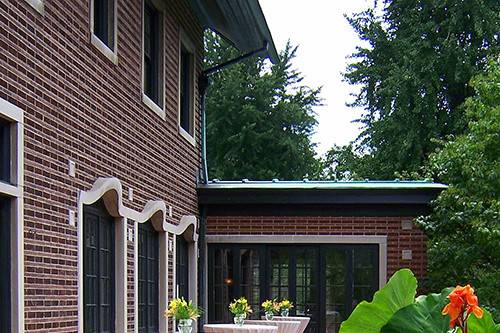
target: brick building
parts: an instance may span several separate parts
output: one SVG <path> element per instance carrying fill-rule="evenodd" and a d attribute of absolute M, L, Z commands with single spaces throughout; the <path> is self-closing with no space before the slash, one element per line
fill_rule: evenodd
<path fill-rule="evenodd" d="M 207 264 L 215 259 L 215 249 L 241 249 L 241 244 L 249 244 L 254 257 L 275 249 L 271 244 L 305 244 L 301 247 L 323 261 L 323 244 L 338 244 L 342 251 L 355 251 L 349 244 L 370 244 L 367 256 L 379 254 L 373 267 L 374 285 L 367 286 L 365 294 L 384 282 L 387 275 L 399 267 L 411 265 L 421 277 L 425 272 L 425 236 L 414 228 L 407 230 L 411 218 L 426 208 L 429 200 L 441 187 L 435 184 L 419 185 L 402 192 L 390 191 L 391 208 L 364 210 L 354 202 L 345 211 L 336 203 L 321 202 L 322 207 L 332 207 L 318 214 L 316 203 L 298 201 L 291 209 L 281 210 L 282 205 L 305 194 L 289 193 L 289 199 L 244 191 L 242 195 L 269 200 L 248 204 L 241 196 L 215 184 L 201 185 L 207 177 L 203 169 L 203 86 L 207 72 L 202 71 L 203 49 L 203 31 L 208 28 L 218 32 L 244 53 L 264 52 L 273 61 L 277 59 L 273 42 L 257 0 L 1 0 L 0 5 L 0 264 L 0 333 L 38 332 L 168 332 L 174 327 L 162 314 L 170 298 L 184 295 L 208 309 L 202 322 L 212 319 L 217 300 L 229 297 L 228 290 L 214 296 L 209 287 L 217 284 Z M 426 193 L 412 206 L 396 198 Z M 377 202 L 374 207 L 380 208 L 387 195 L 374 191 L 370 197 Z M 310 302 L 317 318 L 325 302 Z M 263 280 L 261 293 L 254 297 L 254 302 L 268 294 Z M 336 198 L 353 198 L 345 191 L 339 191 Z M 411 261 L 401 259 L 401 254 L 413 256 Z M 266 233 L 273 239 L 262 238 Z"/>
<path fill-rule="evenodd" d="M 338 332 L 341 321 L 345 320 L 360 301 L 369 300 L 394 272 L 403 267 L 410 267 L 418 278 L 424 278 L 426 271 L 426 235 L 411 222 L 415 217 L 429 213 L 429 202 L 446 186 L 429 182 L 377 181 L 354 182 L 274 181 L 268 182 L 244 180 L 240 182 L 215 181 L 199 186 L 198 192 L 205 228 L 202 235 L 208 256 L 205 262 L 207 280 L 200 283 L 200 289 L 207 285 L 206 298 L 209 322 L 225 322 L 230 319 L 226 304 L 238 295 L 246 295 L 258 316 L 260 303 L 267 298 L 291 298 L 295 303 L 293 314 L 312 317 L 307 332 Z"/>

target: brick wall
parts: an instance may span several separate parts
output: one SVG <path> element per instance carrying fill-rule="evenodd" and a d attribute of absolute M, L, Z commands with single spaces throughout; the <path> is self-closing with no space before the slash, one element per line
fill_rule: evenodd
<path fill-rule="evenodd" d="M 39 14 L 23 0 L 1 0 L 0 5 L 0 97 L 24 110 L 25 122 L 25 318 L 26 332 L 77 332 L 77 229 L 68 224 L 68 210 L 76 210 L 78 190 L 88 190 L 98 177 L 117 177 L 123 183 L 126 193 L 128 187 L 134 188 L 134 201 L 123 198 L 125 206 L 141 211 L 148 200 L 163 200 L 173 208 L 173 218 L 168 221 L 176 224 L 183 214 L 197 214 L 195 179 L 200 160 L 199 143 L 196 148 L 178 134 L 178 63 L 179 29 L 185 30 L 197 47 L 197 69 L 201 69 L 202 30 L 184 1 L 166 0 L 164 41 L 165 57 L 165 97 L 166 121 L 162 120 L 141 102 L 141 1 L 118 0 L 118 64 L 114 65 L 90 43 L 89 18 L 89 1 L 69 0 L 45 0 L 45 15 Z M 133 332 L 133 245 L 128 243 L 128 331 Z M 76 162 L 76 178 L 69 177 L 67 167 L 69 158 Z M 199 117 L 196 116 L 196 137 L 199 138 Z"/>
<path fill-rule="evenodd" d="M 396 271 L 401 268 L 407 267 L 411 269 L 419 279 L 425 276 L 427 263 L 426 254 L 426 237 L 423 232 L 414 226 L 409 230 L 403 230 L 401 222 L 405 220 L 412 220 L 414 217 L 347 217 L 303 216 L 208 216 L 207 221 L 207 235 L 302 235 L 387 235 L 387 274 L 388 278 Z M 412 260 L 402 260 L 402 250 L 412 250 Z"/>

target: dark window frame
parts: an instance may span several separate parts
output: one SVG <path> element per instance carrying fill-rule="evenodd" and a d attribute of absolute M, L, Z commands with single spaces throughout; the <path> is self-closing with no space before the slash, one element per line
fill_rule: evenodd
<path fill-rule="evenodd" d="M 159 235 L 149 221 L 144 223 L 140 223 L 138 229 L 138 317 L 139 315 L 138 325 L 144 324 L 146 326 L 138 326 L 138 333 L 159 333 L 159 323 L 160 319 L 159 312 L 159 277 L 160 273 L 159 260 Z M 153 290 L 149 290 L 151 286 Z M 144 296 L 144 303 L 142 297 Z"/>
<path fill-rule="evenodd" d="M 101 200 L 91 205 L 84 205 L 84 221 L 83 225 L 84 241 L 84 256 L 83 260 L 84 274 L 84 333 L 115 333 L 116 306 L 115 301 L 116 288 L 115 269 L 115 225 L 113 217 L 110 216 Z M 103 250 L 109 257 L 108 274 L 106 277 L 103 272 L 103 261 L 105 260 Z M 93 240 L 95 242 L 92 247 L 87 241 L 87 232 L 91 232 L 91 227 L 94 227 L 95 232 Z M 102 311 L 109 308 L 109 320 L 102 319 Z M 110 285 L 106 288 L 102 288 L 102 280 L 108 280 Z M 103 322 L 109 322 L 109 329 L 104 331 Z M 88 285 L 90 280 L 96 281 L 94 289 Z M 88 257 L 91 251 L 99 252 L 92 258 Z M 90 317 L 91 309 L 95 310 L 95 319 Z M 95 218 L 93 222 L 95 226 L 90 226 L 91 220 L 91 216 Z M 109 299 L 109 303 L 105 303 L 103 295 Z M 91 297 L 97 301 L 94 303 L 90 303 Z M 107 231 L 109 237 L 103 239 Z M 97 271 L 88 271 L 92 268 Z"/>
<path fill-rule="evenodd" d="M 143 91 L 146 96 L 158 106 L 163 108 L 163 57 L 164 53 L 163 42 L 163 30 L 164 28 L 162 11 L 158 8 L 150 1 L 143 0 L 143 17 L 142 22 L 143 28 L 142 32 L 143 48 Z"/>
<path fill-rule="evenodd" d="M 10 276 L 12 262 L 11 243 L 11 235 L 12 221 L 11 216 L 12 198 L 8 197 L 0 196 L 0 267 L 2 267 L 2 272 L 0 272 L 0 309 L 3 309 L 0 313 L 0 332 L 11 333 L 11 324 L 12 308 L 11 299 L 12 295 L 11 284 L 11 274 Z"/>
<path fill-rule="evenodd" d="M 190 296 L 189 293 L 189 266 L 190 262 L 189 253 L 189 242 L 185 239 L 183 235 L 177 235 L 176 238 L 176 297 L 184 297 L 184 299 L 188 300 Z"/>
<path fill-rule="evenodd" d="M 8 183 L 12 183 L 11 175 L 12 159 L 11 153 L 12 151 L 12 122 L 0 117 L 0 181 Z"/>
<path fill-rule="evenodd" d="M 93 0 L 93 34 L 107 47 L 114 52 L 116 47 L 115 39 L 116 39 L 115 33 L 116 27 L 116 0 Z"/>
<path fill-rule="evenodd" d="M 345 261 L 345 265 L 348 272 L 345 284 L 345 290 L 347 298 L 345 302 L 345 313 L 351 313 L 354 308 L 353 302 L 354 290 L 353 265 L 354 251 L 363 250 L 367 250 L 373 254 L 372 261 L 373 268 L 372 283 L 376 291 L 379 286 L 379 272 L 381 268 L 378 258 L 379 248 L 380 244 L 302 244 L 298 245 L 278 244 L 240 244 L 236 243 L 220 244 L 213 243 L 208 245 L 208 298 L 210 301 L 208 305 L 208 320 L 213 323 L 225 321 L 224 319 L 220 320 L 214 316 L 215 301 L 216 299 L 214 283 L 215 251 L 224 250 L 232 251 L 232 280 L 232 284 L 227 287 L 231 298 L 243 296 L 241 292 L 239 271 L 241 266 L 239 255 L 241 249 L 254 249 L 259 251 L 260 263 L 261 270 L 260 275 L 260 296 L 261 302 L 266 299 L 270 298 L 270 250 L 277 249 L 287 250 L 290 254 L 288 267 L 289 285 L 291 286 L 295 284 L 295 287 L 289 287 L 289 297 L 294 302 L 296 295 L 296 283 L 295 279 L 296 271 L 296 254 L 299 250 L 310 248 L 317 249 L 316 269 L 315 274 L 319 277 L 317 282 L 319 286 L 318 290 L 325 290 L 326 286 L 326 267 L 325 257 L 328 250 L 337 250 L 346 252 Z M 318 321 L 314 327 L 309 327 L 311 332 L 324 332 L 326 328 L 326 317 L 321 314 L 326 313 L 326 293 L 320 293 L 315 296 L 318 302 Z M 296 308 L 291 310 L 291 315 L 296 315 Z"/>
<path fill-rule="evenodd" d="M 194 62 L 194 52 L 181 40 L 179 65 L 180 63 L 179 78 L 179 126 L 187 133 L 191 136 L 194 136 Z"/>

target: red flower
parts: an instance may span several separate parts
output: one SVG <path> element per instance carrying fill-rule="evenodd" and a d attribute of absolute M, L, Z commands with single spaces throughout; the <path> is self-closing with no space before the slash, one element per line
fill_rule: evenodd
<path fill-rule="evenodd" d="M 462 330 L 465 333 L 467 332 L 466 326 L 466 322 L 470 314 L 473 313 L 477 318 L 481 318 L 483 315 L 483 310 L 478 305 L 478 299 L 476 295 L 474 295 L 474 290 L 469 284 L 464 287 L 458 285 L 448 296 L 450 303 L 445 306 L 442 311 L 442 315 L 450 315 L 450 327 L 452 328 L 458 325 Z"/>

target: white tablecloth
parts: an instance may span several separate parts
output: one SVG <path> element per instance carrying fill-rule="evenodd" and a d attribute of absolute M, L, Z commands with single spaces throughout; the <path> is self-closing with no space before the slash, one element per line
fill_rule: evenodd
<path fill-rule="evenodd" d="M 278 333 L 298 333 L 301 326 L 301 322 L 299 321 L 283 320 L 274 320 L 270 321 L 264 320 L 247 320 L 244 322 L 250 324 L 255 325 L 266 325 L 277 326 L 278 328 Z"/>
<path fill-rule="evenodd" d="M 275 316 L 273 320 L 282 321 L 300 321 L 300 326 L 297 332 L 298 333 L 303 333 L 307 327 L 308 323 L 309 323 L 310 319 L 309 317 L 285 317 Z"/>
<path fill-rule="evenodd" d="M 238 326 L 234 324 L 207 324 L 203 326 L 206 333 L 278 333 L 278 326 L 257 325 L 245 324 L 242 326 Z"/>

